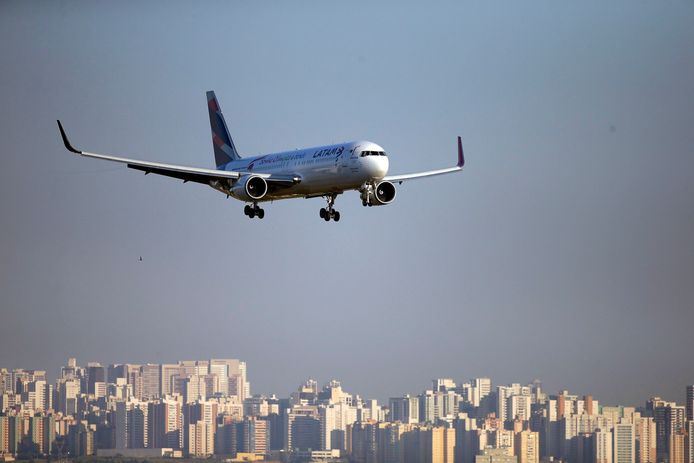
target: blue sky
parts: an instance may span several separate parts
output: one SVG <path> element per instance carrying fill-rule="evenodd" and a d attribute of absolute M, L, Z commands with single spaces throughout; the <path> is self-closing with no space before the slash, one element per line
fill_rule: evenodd
<path fill-rule="evenodd" d="M 0 209 L 3 219 L 0 240 L 0 366 L 56 369 L 70 356 L 107 363 L 226 357 L 246 359 L 253 391 L 285 395 L 308 376 L 341 379 L 346 390 L 381 399 L 424 389 L 434 377 L 492 376 L 497 383 L 542 379 L 548 389 L 593 394 L 603 402 L 636 404 L 655 394 L 681 401 L 685 385 L 693 383 L 694 269 L 694 31 L 693 2 L 456 2 L 230 2 L 1 2 L 0 7 L 0 153 Z M 355 192 L 337 198 L 342 221 L 326 223 L 317 216 L 322 200 L 297 200 L 268 204 L 264 221 L 246 219 L 242 204 L 204 187 L 141 174 L 120 166 L 74 157 L 63 149 L 54 120 L 61 118 L 75 146 L 88 150 L 210 168 L 213 162 L 204 91 L 215 90 L 240 153 L 253 154 L 358 139 L 376 141 L 389 152 L 392 174 L 442 167 L 455 163 L 455 136 L 463 136 L 467 162 L 464 173 L 402 184 L 395 204 L 363 209 Z"/>

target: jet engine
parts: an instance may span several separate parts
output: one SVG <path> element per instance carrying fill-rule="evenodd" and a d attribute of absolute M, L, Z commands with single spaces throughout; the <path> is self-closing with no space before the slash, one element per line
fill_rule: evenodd
<path fill-rule="evenodd" d="M 386 181 L 382 181 L 373 187 L 370 185 L 361 190 L 361 197 L 363 205 L 374 206 L 386 205 L 392 202 L 396 196 L 396 188 L 393 183 Z"/>
<path fill-rule="evenodd" d="M 262 199 L 266 194 L 268 190 L 267 182 L 261 177 L 254 175 L 247 175 L 240 177 L 232 187 L 230 191 L 231 195 L 240 200 L 245 201 L 257 201 Z"/>

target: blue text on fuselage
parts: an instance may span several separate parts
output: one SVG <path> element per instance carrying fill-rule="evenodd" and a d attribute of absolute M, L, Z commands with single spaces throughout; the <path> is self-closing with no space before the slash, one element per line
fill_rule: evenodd
<path fill-rule="evenodd" d="M 344 150 L 344 146 L 339 146 L 341 147 L 337 147 L 330 149 L 328 148 L 315 151 L 313 155 L 313 158 L 324 157 L 335 155 L 339 156 Z"/>

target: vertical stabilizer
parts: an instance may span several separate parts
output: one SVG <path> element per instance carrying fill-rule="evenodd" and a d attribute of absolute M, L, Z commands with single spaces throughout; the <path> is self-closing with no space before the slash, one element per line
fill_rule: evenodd
<path fill-rule="evenodd" d="M 216 168 L 221 169 L 225 165 L 230 162 L 241 158 L 236 149 L 229 132 L 216 97 L 214 91 L 207 91 L 207 102 L 212 136 L 215 160 Z"/>

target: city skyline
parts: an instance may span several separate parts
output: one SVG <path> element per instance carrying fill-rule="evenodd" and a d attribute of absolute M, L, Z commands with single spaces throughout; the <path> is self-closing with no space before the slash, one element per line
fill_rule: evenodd
<path fill-rule="evenodd" d="M 504 4 L 443 0 L 439 2 L 183 2 L 0 1 L 0 159 L 0 366 L 32 366 L 52 372 L 70 356 L 110 363 L 123 359 L 160 363 L 176 358 L 233 357 L 249 362 L 255 389 L 286 394 L 288 385 L 310 376 L 339 379 L 367 396 L 385 398 L 399 390 L 419 391 L 422 378 L 486 376 L 502 384 L 540 377 L 548 390 L 589 391 L 607 403 L 637 404 L 656 394 L 679 402 L 694 370 L 694 204 L 694 103 L 694 2 L 561 2 L 533 1 Z M 208 188 L 75 157 L 65 150 L 55 120 L 60 119 L 74 141 L 91 150 L 173 164 L 214 167 L 205 91 L 215 89 L 238 151 L 246 155 L 363 138 L 382 145 L 397 172 L 413 172 L 451 165 L 461 135 L 467 160 L 464 174 L 403 184 L 392 205 L 364 208 L 357 194 L 339 196 L 340 224 L 318 221 L 319 198 L 267 205 L 263 221 L 243 218 L 243 206 Z"/>
<path fill-rule="evenodd" d="M 125 365 L 154 365 L 158 366 L 183 364 L 187 362 L 208 362 L 222 357 L 218 356 L 199 359 L 178 360 L 160 363 L 147 361 L 130 362 L 103 363 L 96 360 L 89 360 L 85 362 L 84 366 L 96 364 L 104 368 Z M 671 397 L 658 393 L 643 398 L 642 404 L 653 397 L 657 397 L 667 401 L 687 404 L 691 403 L 691 409 L 694 410 L 694 386 L 690 385 L 694 380 L 681 386 L 681 393 L 676 397 Z M 517 379 L 511 382 L 521 384 L 538 384 L 544 392 L 555 393 L 569 392 L 593 396 L 592 391 L 578 391 L 570 386 L 557 389 L 546 389 L 541 378 L 534 378 L 530 380 L 523 380 L 518 383 Z M 302 378 L 297 378 L 293 383 L 289 380 L 285 381 L 286 384 L 301 384 L 305 381 L 312 380 L 320 384 L 327 384 L 336 380 L 342 383 L 341 379 L 335 375 L 322 378 L 310 375 Z M 472 378 L 489 378 L 492 384 L 496 384 L 491 377 L 476 375 L 441 375 L 430 380 L 435 382 L 439 378 L 445 378 L 457 382 Z M 382 397 L 373 397 L 381 402 L 385 402 L 392 397 L 399 395 L 415 394 L 419 391 L 426 391 L 427 387 L 405 391 L 397 391 Z M 272 396 L 287 396 L 294 390 L 294 386 L 285 386 L 289 388 L 285 391 L 264 390 L 251 395 Z M 17 367 L 9 368 L 0 364 L 0 370 L 5 369 L 9 371 L 13 370 L 44 371 L 49 382 L 53 376 L 49 369 L 37 368 L 25 368 Z M 610 402 L 609 406 L 630 406 L 639 407 L 641 403 L 630 403 L 619 401 L 614 403 Z M 54 381 L 58 381 L 63 366 L 56 368 Z M 247 375 L 249 383 L 252 377 L 252 373 Z M 246 362 L 240 360 L 244 365 L 244 370 L 246 373 Z M 498 384 L 512 384 L 502 381 Z M 694 411 L 691 417 L 687 417 L 690 421 L 694 415 Z M 67 358 L 76 360 L 76 356 Z"/>
<path fill-rule="evenodd" d="M 608 405 L 592 394 L 578 395 L 566 390 L 553 394 L 543 390 L 539 380 L 525 385 L 521 383 L 497 384 L 491 378 L 479 377 L 458 382 L 450 378 L 433 378 L 431 386 L 417 395 L 403 394 L 391 396 L 385 404 L 362 396 L 333 379 L 322 385 L 310 377 L 285 397 L 252 394 L 246 361 L 230 358 L 183 360 L 165 364 L 113 364 L 106 366 L 94 361 L 81 366 L 74 357 L 66 360 L 54 385 L 47 381 L 46 371 L 0 368 L 0 459 L 33 459 L 44 456 L 77 458 L 82 456 L 146 458 L 150 457 L 189 458 L 223 457 L 236 460 L 279 461 L 287 463 L 328 460 L 337 463 L 550 463 L 557 461 L 572 463 L 694 463 L 694 384 L 687 384 L 685 405 L 651 396 L 640 406 Z"/>

